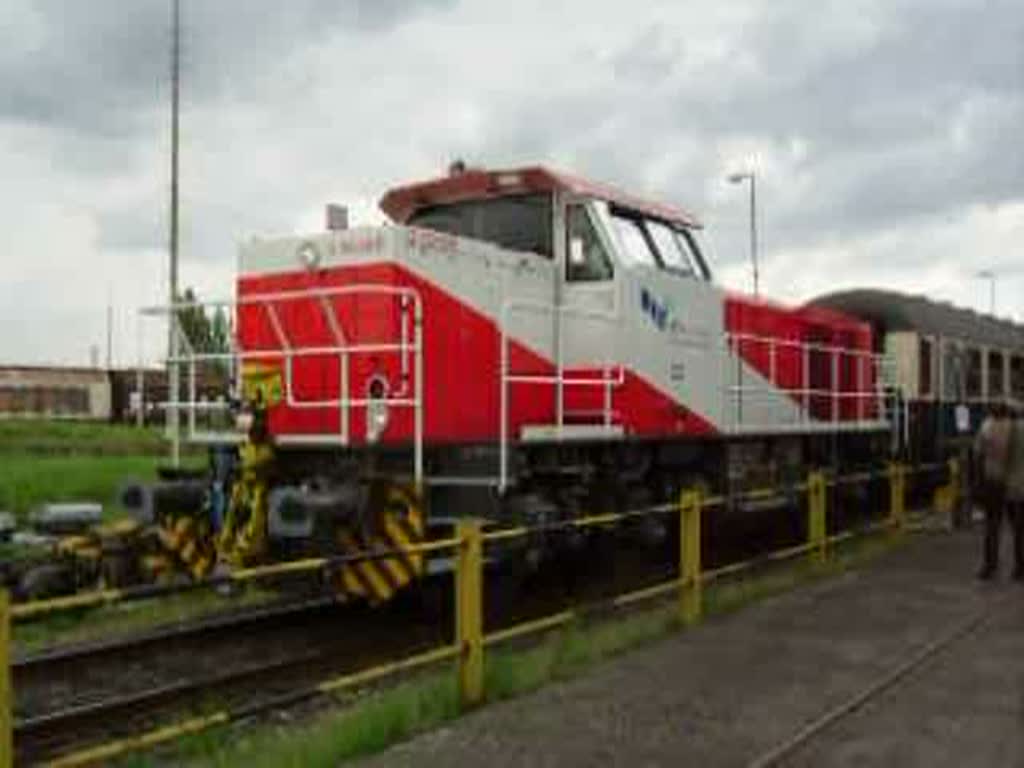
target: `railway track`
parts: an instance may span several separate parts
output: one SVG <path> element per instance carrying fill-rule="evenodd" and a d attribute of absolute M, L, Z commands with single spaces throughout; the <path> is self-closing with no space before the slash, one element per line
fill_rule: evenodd
<path fill-rule="evenodd" d="M 438 631 L 403 610 L 370 612 L 325 598 L 196 622 L 119 639 L 55 649 L 18 658 L 12 666 L 17 702 L 14 730 L 18 764 L 36 764 L 80 746 L 121 737 L 215 705 L 238 706 L 281 695 L 316 682 L 326 676 L 354 670 L 437 642 Z"/>
<path fill-rule="evenodd" d="M 24 675 L 59 664 L 84 662 L 90 659 L 129 651 L 143 651 L 150 647 L 175 641 L 201 641 L 208 637 L 246 627 L 256 628 L 261 624 L 295 617 L 323 610 L 338 604 L 334 597 L 323 597 L 304 601 L 276 603 L 255 609 L 228 613 L 168 626 L 161 626 L 151 631 L 136 633 L 116 638 L 75 644 L 21 655 L 15 658 L 12 669 L 15 676 Z"/>
<path fill-rule="evenodd" d="M 325 661 L 325 653 L 306 653 L 265 663 L 247 666 L 226 672 L 170 683 L 163 686 L 87 704 L 65 708 L 17 721 L 14 730 L 20 760 L 28 764 L 42 761 L 72 748 L 76 745 L 129 732 L 158 719 L 162 714 L 173 711 L 179 702 L 201 700 L 205 697 L 221 696 L 226 689 L 250 689 L 268 678 L 303 670 Z"/>

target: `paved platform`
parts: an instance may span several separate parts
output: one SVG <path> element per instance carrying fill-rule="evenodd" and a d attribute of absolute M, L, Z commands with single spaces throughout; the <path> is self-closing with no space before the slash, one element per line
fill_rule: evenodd
<path fill-rule="evenodd" d="M 843 705 L 940 638 L 986 610 L 989 617 L 978 629 L 936 654 L 903 681 L 788 753 L 779 764 L 806 766 L 1024 766 L 1024 587 L 1007 580 L 985 585 L 974 580 L 980 530 L 950 534 L 923 534 L 859 569 L 754 605 L 603 664 L 585 675 L 512 701 L 491 705 L 447 727 L 420 736 L 365 762 L 369 766 L 679 766 L 749 766 L 829 711 Z"/>

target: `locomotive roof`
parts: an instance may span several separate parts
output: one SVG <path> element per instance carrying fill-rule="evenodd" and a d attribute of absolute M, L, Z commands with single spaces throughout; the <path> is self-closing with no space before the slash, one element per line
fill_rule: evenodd
<path fill-rule="evenodd" d="M 562 191 L 603 200 L 661 219 L 691 228 L 701 228 L 701 224 L 695 216 L 684 209 L 634 196 L 615 187 L 542 166 L 496 170 L 468 169 L 438 178 L 391 189 L 381 198 L 380 207 L 395 222 L 404 223 L 420 208 L 459 201 L 534 192 Z"/>
<path fill-rule="evenodd" d="M 921 296 L 880 289 L 857 289 L 827 294 L 812 300 L 809 304 L 834 309 L 863 318 L 884 331 L 906 330 L 958 339 L 972 344 L 1024 350 L 1024 325 L 955 306 L 947 302 L 937 302 Z"/>

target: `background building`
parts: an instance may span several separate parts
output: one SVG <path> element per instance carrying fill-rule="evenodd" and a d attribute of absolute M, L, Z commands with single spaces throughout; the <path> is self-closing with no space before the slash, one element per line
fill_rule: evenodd
<path fill-rule="evenodd" d="M 34 366 L 0 366 L 0 417 L 13 418 L 37 417 L 109 420 L 112 412 L 110 379 L 107 371 L 101 369 Z"/>
<path fill-rule="evenodd" d="M 139 384 L 139 372 L 135 369 L 106 370 L 101 368 L 0 365 L 0 419 L 24 418 L 68 419 L 135 423 L 138 398 L 132 398 Z M 142 374 L 145 421 L 149 423 L 162 422 L 163 414 L 159 405 L 168 399 L 167 373 L 162 369 L 145 369 Z M 199 399 L 216 400 L 227 393 L 225 378 L 209 374 L 199 376 L 197 384 Z M 185 398 L 184 385 L 181 396 Z"/>

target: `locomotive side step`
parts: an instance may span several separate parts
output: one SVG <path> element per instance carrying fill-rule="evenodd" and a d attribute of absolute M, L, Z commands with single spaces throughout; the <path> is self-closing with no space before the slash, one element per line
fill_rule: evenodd
<path fill-rule="evenodd" d="M 621 425 L 589 424 L 564 424 L 560 426 L 556 424 L 529 424 L 523 426 L 521 430 L 521 438 L 523 442 L 576 441 L 582 441 L 620 439 L 624 437 L 624 429 Z"/>

